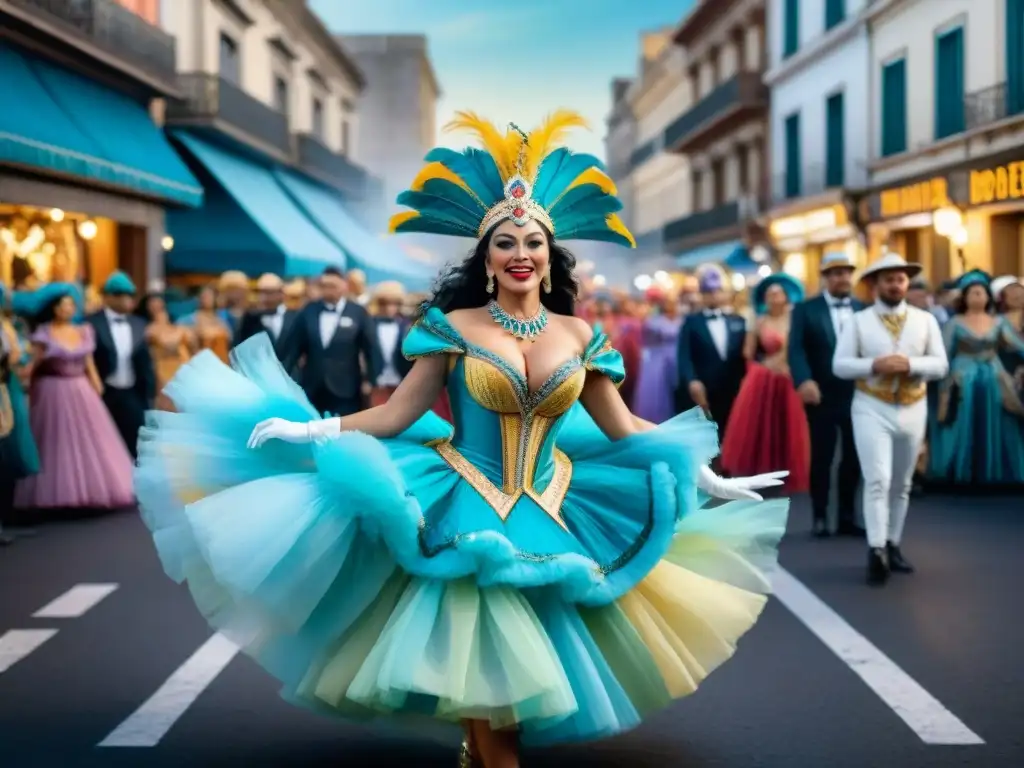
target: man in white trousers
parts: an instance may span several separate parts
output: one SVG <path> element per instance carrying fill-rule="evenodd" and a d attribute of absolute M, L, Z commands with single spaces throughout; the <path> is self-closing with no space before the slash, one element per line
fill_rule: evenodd
<path fill-rule="evenodd" d="M 907 263 L 901 256 L 890 252 L 864 270 L 860 279 L 869 282 L 875 294 L 875 304 L 855 314 L 852 321 L 846 324 L 837 343 L 833 359 L 833 372 L 837 377 L 856 381 L 851 413 L 855 443 L 865 481 L 863 493 L 864 519 L 869 550 L 867 582 L 877 585 L 885 584 L 891 572 L 911 573 L 913 568 L 900 549 L 916 462 L 925 435 L 927 419 L 927 381 L 944 377 L 948 371 L 948 362 L 939 325 L 931 313 L 908 305 L 905 300 L 911 278 L 920 272 L 920 265 Z"/>

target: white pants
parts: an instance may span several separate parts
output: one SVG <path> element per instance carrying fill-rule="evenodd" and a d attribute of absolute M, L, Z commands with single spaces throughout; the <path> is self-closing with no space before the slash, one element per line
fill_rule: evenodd
<path fill-rule="evenodd" d="M 900 545 L 907 513 L 914 472 L 927 427 L 927 403 L 925 399 L 908 406 L 891 405 L 858 391 L 854 397 L 851 411 L 855 442 L 864 478 L 863 501 L 863 515 L 868 545 L 872 547 L 883 547 L 889 542 Z"/>

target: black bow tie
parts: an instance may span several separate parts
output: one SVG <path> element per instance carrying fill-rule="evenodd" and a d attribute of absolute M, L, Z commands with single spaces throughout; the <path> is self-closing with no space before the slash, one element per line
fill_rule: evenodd
<path fill-rule="evenodd" d="M 848 298 L 840 299 L 834 300 L 833 305 L 837 308 L 847 307 L 847 308 L 852 306 L 851 300 Z"/>
<path fill-rule="evenodd" d="M 336 305 L 326 304 L 323 309 L 323 312 L 328 313 L 336 313 L 338 310 Z"/>
<path fill-rule="evenodd" d="M 127 319 L 123 317 L 114 317 L 112 320 L 113 323 L 118 324 L 125 324 L 127 323 Z"/>
<path fill-rule="evenodd" d="M 717 319 L 723 316 L 721 311 L 715 310 L 706 310 L 705 314 L 708 319 Z"/>
<path fill-rule="evenodd" d="M 392 325 L 398 323 L 398 318 L 386 317 L 379 317 L 377 320 L 378 323 L 384 325 Z"/>

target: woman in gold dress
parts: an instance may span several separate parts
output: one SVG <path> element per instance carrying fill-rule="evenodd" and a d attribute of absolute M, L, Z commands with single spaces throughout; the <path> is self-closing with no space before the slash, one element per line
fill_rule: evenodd
<path fill-rule="evenodd" d="M 202 289 L 198 296 L 198 308 L 193 314 L 181 319 L 181 323 L 191 327 L 196 351 L 208 349 L 224 362 L 228 362 L 228 357 L 231 345 L 231 332 L 217 308 L 217 292 L 213 286 L 207 286 Z"/>
<path fill-rule="evenodd" d="M 154 406 L 160 410 L 173 410 L 173 405 L 163 393 L 164 388 L 177 372 L 181 365 L 189 360 L 196 346 L 193 332 L 187 327 L 171 322 L 163 296 L 159 294 L 151 294 L 140 304 L 139 313 L 147 322 L 146 337 L 154 364 L 158 394 Z"/>

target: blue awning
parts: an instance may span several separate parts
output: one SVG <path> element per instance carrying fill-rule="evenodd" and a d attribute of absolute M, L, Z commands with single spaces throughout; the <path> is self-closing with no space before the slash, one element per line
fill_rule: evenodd
<path fill-rule="evenodd" d="M 436 271 L 413 260 L 393 241 L 375 237 L 349 215 L 340 197 L 329 189 L 285 169 L 277 169 L 274 174 L 283 187 L 312 220 L 348 255 L 350 268 L 358 267 L 366 273 L 368 283 L 373 284 L 388 280 L 400 281 L 407 289 L 416 290 L 428 287 Z"/>
<path fill-rule="evenodd" d="M 0 80 L 4 85 L 4 108 L 0 110 L 0 161 L 123 187 L 137 193 L 192 207 L 202 205 L 203 189 L 151 119 L 145 107 L 126 96 L 86 78 L 43 61 L 0 42 Z"/>
<path fill-rule="evenodd" d="M 166 256 L 169 271 L 211 274 L 235 268 L 253 277 L 268 271 L 285 277 L 304 277 L 320 274 L 326 266 L 344 267 L 345 253 L 300 210 L 277 182 L 273 170 L 242 155 L 217 146 L 184 131 L 173 133 L 198 163 L 197 171 L 207 187 L 206 203 L 200 210 L 168 212 L 167 228 L 176 245 Z"/>
<path fill-rule="evenodd" d="M 732 269 L 740 271 L 747 271 L 747 262 L 756 269 L 756 263 L 751 260 L 743 242 L 738 240 L 724 242 L 707 245 L 676 255 L 676 264 L 679 269 L 690 270 L 695 269 L 705 264 L 721 264 Z"/>

